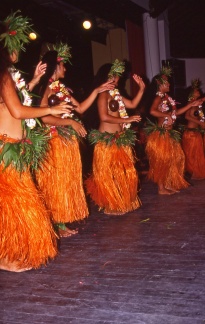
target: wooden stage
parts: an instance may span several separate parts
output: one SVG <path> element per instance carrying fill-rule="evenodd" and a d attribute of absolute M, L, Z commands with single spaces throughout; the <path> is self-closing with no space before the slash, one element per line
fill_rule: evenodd
<path fill-rule="evenodd" d="M 158 196 L 156 185 L 146 181 L 145 176 L 141 181 L 140 197 L 142 202 L 142 208 L 123 216 L 110 216 L 100 213 L 97 208 L 89 202 L 90 210 L 90 215 L 87 221 L 79 225 L 79 234 L 61 240 L 59 256 L 45 268 L 22 273 L 12 273 L 0 270 L 0 324 L 9 324 L 127 324 L 200 324 L 205 323 L 205 180 L 197 181 L 192 181 L 190 187 L 172 196 Z"/>

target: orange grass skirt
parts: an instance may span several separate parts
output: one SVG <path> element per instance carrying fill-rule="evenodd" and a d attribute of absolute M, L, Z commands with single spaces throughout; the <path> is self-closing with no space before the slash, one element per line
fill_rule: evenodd
<path fill-rule="evenodd" d="M 86 188 L 88 193 L 96 204 L 108 214 L 122 214 L 136 209 L 140 207 L 141 203 L 138 197 L 138 175 L 134 166 L 134 157 L 132 149 L 130 146 L 124 146 L 118 147 L 116 144 L 108 145 L 101 143 L 96 144 L 94 151 L 92 175 L 85 181 Z"/>
<path fill-rule="evenodd" d="M 57 248 L 56 235 L 51 224 L 49 216 L 34 184 L 29 171 L 25 171 L 20 174 L 15 168 L 11 165 L 4 170 L 4 166 L 1 162 L 0 169 L 0 206 L 1 210 L 0 215 L 0 260 L 5 258 L 10 262 L 16 262 L 20 268 L 30 267 L 35 268 L 45 265 L 50 258 L 54 258 L 57 253 Z M 7 142 L 14 142 L 16 141 L 9 138 L 8 137 Z M 5 137 L 0 136 L 0 139 L 4 139 L 5 142 Z"/>
<path fill-rule="evenodd" d="M 82 166 L 79 145 L 77 140 L 73 135 L 72 140 L 68 140 L 60 136 L 55 136 L 50 141 L 50 149 L 44 162 L 41 167 L 36 173 L 37 184 L 45 199 L 47 208 L 51 211 L 54 224 L 55 223 L 69 223 L 82 220 L 88 216 L 88 210 L 83 187 L 82 174 Z"/>
<path fill-rule="evenodd" d="M 169 131 L 161 135 L 159 131 L 155 131 L 149 135 L 147 140 L 146 151 L 149 161 L 149 169 L 147 177 L 154 182 L 158 184 L 163 184 L 165 188 L 170 188 L 178 190 L 178 189 L 187 188 L 189 185 L 184 178 L 185 156 L 181 147 L 180 143 L 170 137 Z"/>
<path fill-rule="evenodd" d="M 193 178 L 204 179 L 205 177 L 205 139 L 200 132 L 188 130 L 184 130 L 186 131 L 183 133 L 182 142 L 182 147 L 184 151 L 185 155 L 185 170 L 189 172 L 192 176 Z"/>

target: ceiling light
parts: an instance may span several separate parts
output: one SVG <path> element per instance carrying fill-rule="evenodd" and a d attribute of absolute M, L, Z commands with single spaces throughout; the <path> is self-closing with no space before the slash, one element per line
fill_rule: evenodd
<path fill-rule="evenodd" d="M 32 40 L 36 40 L 37 36 L 36 33 L 33 32 L 29 34 L 29 38 Z"/>
<path fill-rule="evenodd" d="M 85 29 L 89 29 L 93 26 L 92 25 L 91 21 L 87 20 L 86 19 L 83 23 L 84 30 Z"/>

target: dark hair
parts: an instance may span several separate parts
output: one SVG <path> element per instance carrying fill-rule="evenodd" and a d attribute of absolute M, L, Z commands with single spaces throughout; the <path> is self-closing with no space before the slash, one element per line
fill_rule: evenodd
<path fill-rule="evenodd" d="M 99 69 L 94 78 L 93 87 L 93 89 L 99 87 L 99 86 L 107 81 L 108 81 L 108 75 L 112 66 L 113 65 L 109 63 L 105 63 L 107 64 L 102 65 Z"/>
<path fill-rule="evenodd" d="M 158 86 L 156 78 L 160 75 L 158 74 L 152 78 L 152 79 L 150 83 L 146 88 L 144 94 L 144 98 L 143 103 L 144 101 L 144 106 L 145 116 L 149 119 L 154 122 L 157 119 L 151 115 L 150 114 L 150 109 L 154 100 L 156 96 L 156 94 L 158 90 Z"/>
<path fill-rule="evenodd" d="M 186 88 L 185 91 L 185 97 L 188 98 L 189 98 L 190 95 L 194 93 L 194 91 L 198 91 L 200 95 L 200 97 L 203 97 L 203 92 L 201 88 L 200 87 L 198 88 L 194 88 L 191 86 L 190 86 Z"/>
<path fill-rule="evenodd" d="M 7 47 L 6 48 L 3 40 L 1 40 L 0 43 L 0 90 L 2 85 L 3 79 L 3 77 L 8 70 L 8 69 L 12 64 L 9 53 Z M 7 27 L 6 27 L 5 23 L 1 22 L 0 23 L 0 35 L 6 32 L 7 31 Z"/>
<path fill-rule="evenodd" d="M 48 84 L 49 80 L 52 76 L 57 66 L 57 64 L 60 64 L 57 62 L 57 58 L 58 54 L 57 51 L 48 51 L 43 57 L 41 60 L 42 62 L 47 64 L 46 72 L 45 73 L 42 77 L 39 83 L 38 88 L 38 93 L 41 97 L 43 96 Z"/>

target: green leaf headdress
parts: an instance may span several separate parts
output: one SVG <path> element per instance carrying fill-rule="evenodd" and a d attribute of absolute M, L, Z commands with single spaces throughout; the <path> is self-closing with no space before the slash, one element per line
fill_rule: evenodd
<path fill-rule="evenodd" d="M 191 90 L 188 97 L 188 101 L 192 101 L 194 98 L 195 100 L 194 96 L 194 92 L 195 90 L 199 90 L 200 91 L 202 83 L 200 79 L 198 77 L 197 79 L 193 79 L 191 82 Z"/>
<path fill-rule="evenodd" d="M 167 66 L 163 66 L 161 69 L 159 74 L 156 78 L 157 83 L 162 84 L 167 80 L 165 79 L 168 78 L 171 76 L 172 72 L 172 70 L 170 66 L 168 64 Z M 166 78 L 164 78 L 165 76 Z"/>
<path fill-rule="evenodd" d="M 115 76 L 121 76 L 125 70 L 125 62 L 121 61 L 120 62 L 117 58 L 112 64 L 112 66 L 108 74 L 108 78 L 110 79 Z"/>
<path fill-rule="evenodd" d="M 59 43 L 58 43 L 54 45 L 53 44 L 53 49 L 58 52 L 58 54 L 57 61 L 59 62 L 63 61 L 65 63 L 69 62 L 71 65 L 70 59 L 72 56 L 70 51 L 71 49 L 72 48 L 67 45 L 67 44 L 61 42 Z"/>
<path fill-rule="evenodd" d="M 14 13 L 10 14 L 3 22 L 5 24 L 6 30 L 5 32 L 0 35 L 0 41 L 4 41 L 4 47 L 7 47 L 8 50 L 11 55 L 14 51 L 18 51 L 22 50 L 25 51 L 24 43 L 25 44 L 26 44 L 30 42 L 29 35 L 32 31 L 33 32 L 32 26 L 29 22 L 30 19 L 21 15 L 19 15 L 20 11 L 19 10 Z"/>

